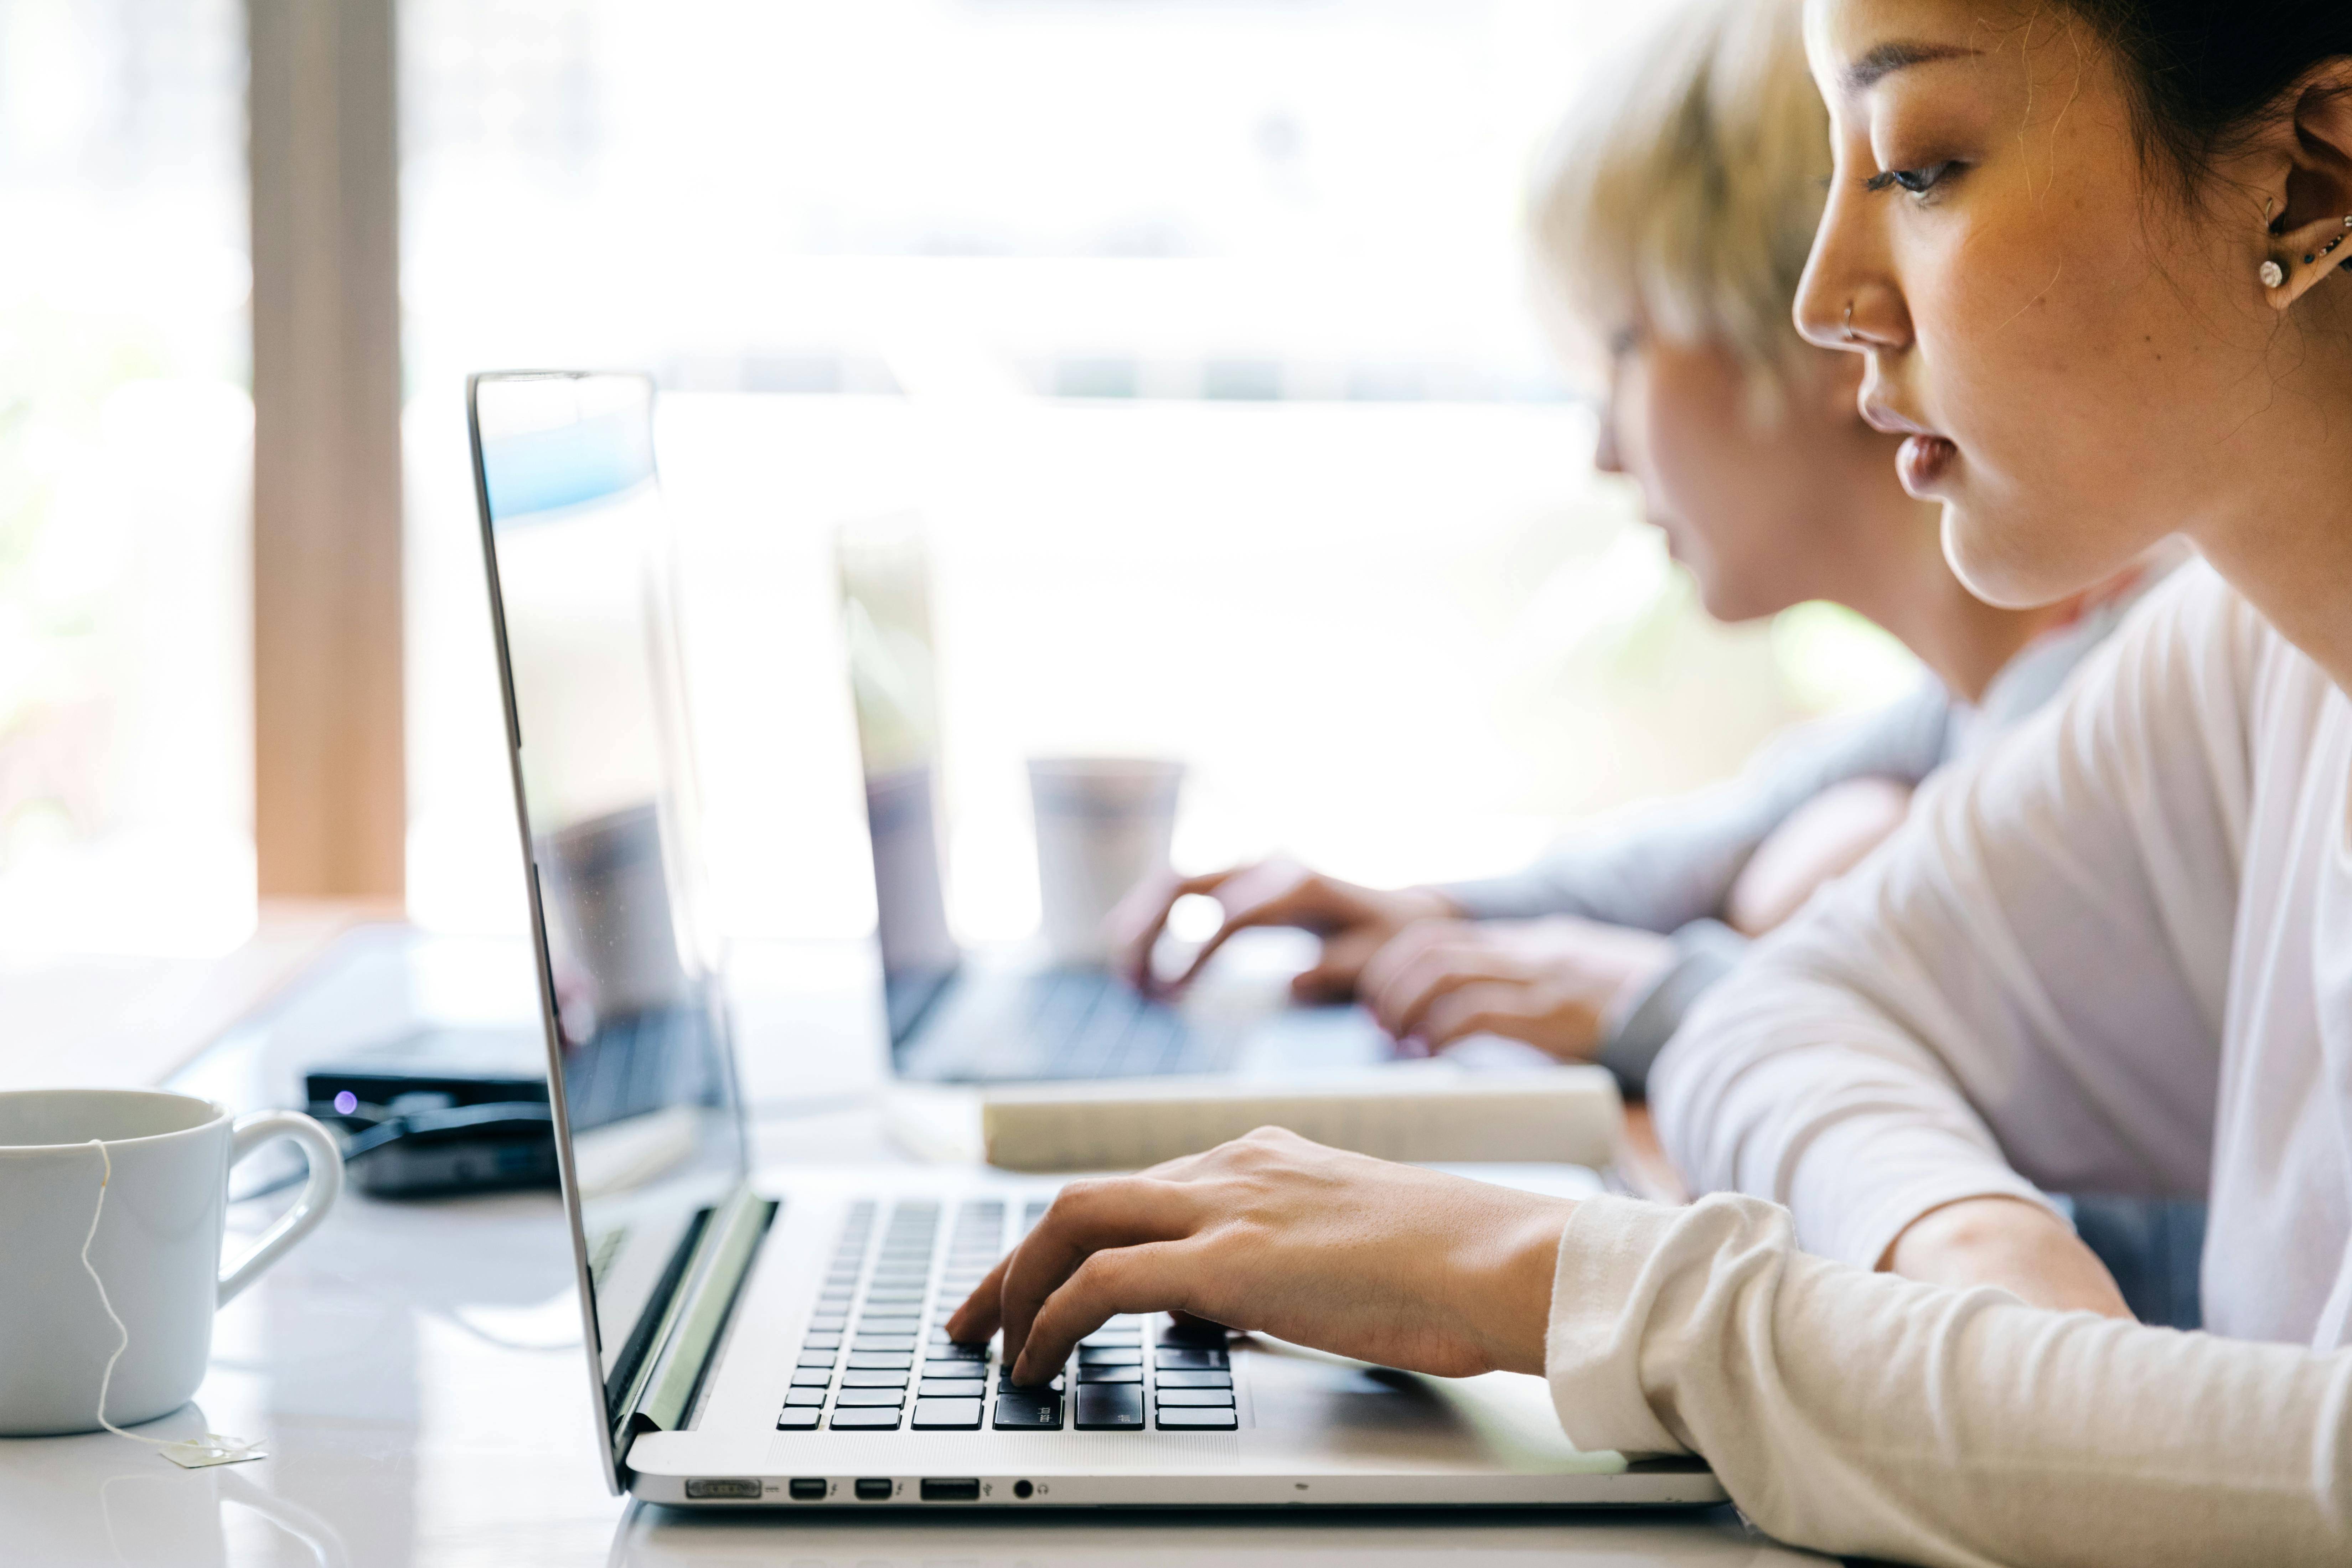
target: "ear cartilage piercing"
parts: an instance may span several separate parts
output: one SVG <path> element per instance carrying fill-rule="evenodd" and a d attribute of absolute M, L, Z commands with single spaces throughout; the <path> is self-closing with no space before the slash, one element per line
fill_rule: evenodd
<path fill-rule="evenodd" d="M 2275 259 L 2265 259 L 2261 265 L 2258 275 L 2263 286 L 2273 289 L 2280 287 L 2285 279 L 2284 269 Z"/>
<path fill-rule="evenodd" d="M 2346 236 L 2345 232 L 2340 232 L 2321 247 L 2313 255 L 2306 255 L 2304 258 L 2306 264 L 2326 256 L 2344 242 Z M 2352 216 L 2347 216 L 2345 225 L 2347 230 L 2352 230 Z"/>

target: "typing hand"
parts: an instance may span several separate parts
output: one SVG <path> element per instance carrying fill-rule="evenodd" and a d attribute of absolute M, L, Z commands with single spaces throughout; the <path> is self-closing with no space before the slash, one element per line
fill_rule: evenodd
<path fill-rule="evenodd" d="M 1333 1150 L 1278 1129 L 1262 1129 L 1233 1142 L 1129 1177 L 1071 1183 L 1024 1240 L 990 1273 L 947 1324 L 953 1340 L 974 1343 L 1001 1328 L 1015 1383 L 1041 1381 L 1064 1364 L 1076 1341 L 1117 1314 L 1172 1310 L 1391 1367 L 1454 1377 L 1497 1370 L 1541 1373 L 1559 1237 L 1575 1204 Z"/>
<path fill-rule="evenodd" d="M 1588 1060 L 1598 1051 L 1606 1024 L 1672 963 L 1672 943 L 1653 933 L 1562 916 L 1530 921 L 1423 921 L 1409 927 L 1381 948 L 1364 965 L 1358 990 L 1381 1026 L 1401 1042 L 1433 1053 L 1471 1034 L 1492 1033 L 1525 1041 L 1564 1061 Z"/>
<path fill-rule="evenodd" d="M 1415 920 L 1455 913 L 1449 900 L 1429 889 L 1376 890 L 1325 877 L 1287 858 L 1279 857 L 1227 870 L 1188 878 L 1171 876 L 1144 884 L 1128 896 L 1111 918 L 1118 969 L 1146 994 L 1171 994 L 1188 984 L 1234 932 L 1255 926 L 1286 926 L 1308 930 L 1323 938 L 1318 963 L 1292 980 L 1293 997 L 1301 1003 L 1342 1002 L 1353 994 L 1361 965 L 1381 944 Z M 1193 894 L 1213 897 L 1224 910 L 1221 925 L 1176 979 L 1162 982 L 1153 972 L 1151 954 L 1176 900 Z"/>

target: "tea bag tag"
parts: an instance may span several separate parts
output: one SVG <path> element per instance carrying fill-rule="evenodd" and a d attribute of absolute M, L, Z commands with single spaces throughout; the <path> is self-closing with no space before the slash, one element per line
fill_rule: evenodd
<path fill-rule="evenodd" d="M 161 1455 L 184 1468 L 194 1468 L 257 1460 L 268 1457 L 266 1444 L 260 1440 L 248 1440 L 215 1433 L 205 1433 L 184 1440 L 158 1446 Z"/>

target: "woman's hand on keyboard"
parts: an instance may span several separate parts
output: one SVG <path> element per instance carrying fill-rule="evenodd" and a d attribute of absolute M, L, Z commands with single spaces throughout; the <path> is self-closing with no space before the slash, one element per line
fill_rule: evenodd
<path fill-rule="evenodd" d="M 1428 889 L 1377 889 L 1321 875 L 1286 856 L 1188 879 L 1171 875 L 1148 881 L 1128 894 L 1109 919 L 1118 970 L 1145 995 L 1171 996 L 1189 984 L 1226 941 L 1239 931 L 1255 927 L 1293 927 L 1317 933 L 1322 943 L 1318 962 L 1292 980 L 1293 999 L 1305 1004 L 1341 1002 L 1352 996 L 1361 965 L 1385 942 L 1416 920 L 1450 916 L 1460 912 L 1445 896 Z M 1193 895 L 1213 899 L 1223 911 L 1216 931 L 1181 961 L 1181 972 L 1167 977 L 1154 969 L 1154 952 L 1177 901 Z"/>
<path fill-rule="evenodd" d="M 990 1273 L 947 1325 L 958 1342 L 982 1342 L 1001 1328 L 1014 1382 L 1041 1382 L 1058 1373 L 1078 1340 L 1117 1314 L 1176 1311 L 1391 1367 L 1457 1377 L 1500 1370 L 1541 1373 L 1558 1242 L 1574 1203 L 1326 1148 L 1281 1129 L 1265 1128 L 1216 1149 L 1129 1177 L 1071 1183 L 1024 1240 Z"/>

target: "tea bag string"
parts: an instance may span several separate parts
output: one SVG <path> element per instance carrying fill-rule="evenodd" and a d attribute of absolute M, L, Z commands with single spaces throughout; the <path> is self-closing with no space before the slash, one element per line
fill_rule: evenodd
<path fill-rule="evenodd" d="M 99 1194 L 80 1251 L 80 1263 L 98 1291 L 100 1303 L 118 1333 L 118 1342 L 103 1371 L 96 1412 L 98 1423 L 109 1433 L 151 1447 L 185 1468 L 262 1458 L 266 1452 L 261 1443 L 212 1433 L 178 1440 L 154 1438 L 126 1431 L 110 1421 L 104 1411 L 115 1367 L 130 1343 L 128 1327 L 113 1307 L 103 1281 L 89 1255 L 102 1216 L 111 1175 L 110 1155 L 102 1139 L 88 1141 L 100 1152 L 102 1166 Z"/>
<path fill-rule="evenodd" d="M 99 1423 L 110 1433 L 159 1448 L 170 1447 L 171 1442 L 136 1435 L 116 1426 L 104 1413 L 113 1371 L 129 1344 L 128 1328 L 112 1306 L 107 1289 L 90 1259 L 89 1251 L 101 1218 L 111 1175 L 110 1156 L 102 1139 L 93 1139 L 89 1142 L 101 1155 L 102 1170 L 96 1206 L 79 1254 L 82 1266 L 96 1288 L 102 1307 L 118 1333 L 118 1345 L 107 1361 L 101 1381 L 96 1414 Z"/>

